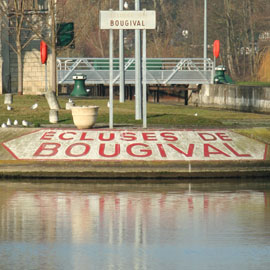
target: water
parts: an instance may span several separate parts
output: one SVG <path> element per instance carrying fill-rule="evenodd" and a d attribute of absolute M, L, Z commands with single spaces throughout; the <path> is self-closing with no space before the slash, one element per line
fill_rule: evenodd
<path fill-rule="evenodd" d="M 76 184 L 51 184 L 0 182 L 0 270 L 38 270 L 113 269 L 122 270 L 131 269 L 213 269 L 217 270 L 270 269 L 270 184 L 261 182 L 257 184 L 252 183 L 192 184 L 169 184 L 165 185 L 147 184 Z"/>

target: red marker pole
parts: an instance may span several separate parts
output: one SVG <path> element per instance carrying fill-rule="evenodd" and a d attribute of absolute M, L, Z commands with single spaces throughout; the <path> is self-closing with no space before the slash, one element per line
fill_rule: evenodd
<path fill-rule="evenodd" d="M 40 43 L 40 49 L 41 63 L 44 64 L 45 64 L 45 89 L 46 93 L 48 91 L 47 76 L 47 57 L 48 53 L 47 44 L 42 40 Z"/>
<path fill-rule="evenodd" d="M 214 63 L 213 72 L 213 82 L 214 80 L 215 74 L 216 60 L 219 56 L 220 50 L 220 42 L 219 40 L 215 40 L 213 46 Z"/>

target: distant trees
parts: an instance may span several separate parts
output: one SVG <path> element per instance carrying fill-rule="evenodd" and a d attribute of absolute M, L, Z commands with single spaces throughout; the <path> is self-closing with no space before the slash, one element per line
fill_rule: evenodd
<path fill-rule="evenodd" d="M 2 0 L 0 12 L 10 17 L 12 22 L 8 27 L 11 33 L 13 30 L 15 43 L 9 42 L 18 56 L 18 65 L 22 49 L 36 36 L 45 40 L 51 49 L 54 59 L 57 55 L 84 57 L 108 57 L 108 31 L 99 29 L 99 10 L 118 9 L 119 1 L 105 0 L 48 0 L 44 1 L 36 0 Z M 208 1 L 208 56 L 212 58 L 212 44 L 215 39 L 219 39 L 221 43 L 221 53 L 217 64 L 224 64 L 234 78 L 251 79 L 256 77 L 263 56 L 270 44 L 270 0 L 220 0 L 218 1 Z M 148 43 L 148 57 L 203 57 L 203 30 L 204 0 L 141 0 L 141 8 L 156 10 L 157 14 L 157 30 L 147 31 Z M 57 50 L 56 45 L 56 25 L 60 22 L 74 22 L 75 30 L 75 49 Z M 50 8 L 47 14 L 38 14 L 34 19 L 24 12 L 26 6 L 31 4 L 34 11 L 41 3 L 47 3 Z M 125 31 L 126 49 L 126 56 L 133 56 L 134 31 Z M 128 0 L 130 10 L 134 9 L 134 0 Z M 3 4 L 9 2 L 9 12 Z M 43 30 L 49 26 L 51 32 Z M 36 24 L 39 19 L 43 24 Z M 20 83 L 19 92 L 23 91 Z M 117 30 L 114 34 L 117 38 Z M 115 43 L 119 42 L 115 37 Z M 117 45 L 116 50 L 115 55 L 117 55 Z"/>
<path fill-rule="evenodd" d="M 225 0 L 215 3 L 208 1 L 209 5 L 209 40 L 220 39 L 222 46 L 221 63 L 225 65 L 230 73 L 234 78 L 251 79 L 256 79 L 257 74 L 262 54 L 270 43 L 265 42 L 261 42 L 260 38 L 260 34 L 266 31 L 270 33 L 270 22 L 269 18 L 270 8 L 270 1 L 266 0 Z"/>

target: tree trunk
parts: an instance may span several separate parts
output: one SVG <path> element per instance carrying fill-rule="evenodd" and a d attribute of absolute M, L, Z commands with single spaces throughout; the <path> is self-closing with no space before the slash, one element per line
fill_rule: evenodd
<path fill-rule="evenodd" d="M 226 46 L 227 62 L 228 68 L 232 76 L 233 77 L 237 76 L 236 75 L 234 64 L 233 56 L 232 43 L 232 35 L 231 30 L 232 30 L 231 26 L 230 9 L 229 4 L 230 6 L 229 0 L 224 0 L 225 22 L 226 20 L 226 33 L 227 31 L 226 38 Z"/>
<path fill-rule="evenodd" d="M 255 70 L 255 36 L 254 31 L 253 14 L 253 1 L 249 0 L 248 1 L 248 6 L 249 20 L 249 24 L 251 40 L 250 39 L 251 45 L 251 51 L 249 55 L 250 56 L 250 60 L 251 74 L 252 78 L 254 78 Z"/>
<path fill-rule="evenodd" d="M 49 7 L 50 9 L 51 29 L 51 49 L 52 53 L 51 72 L 51 91 L 53 91 L 57 93 L 57 78 L 56 59 L 56 17 L 55 19 L 56 13 L 55 15 L 56 9 L 56 2 L 55 0 L 51 0 L 50 3 Z"/>
<path fill-rule="evenodd" d="M 57 92 L 57 76 L 56 59 L 56 48 L 55 44 L 52 44 L 51 51 L 52 49 L 52 54 L 51 71 L 51 91 L 58 93 Z"/>
<path fill-rule="evenodd" d="M 18 41 L 18 37 L 16 41 L 17 51 L 18 73 L 18 95 L 22 95 L 23 93 L 23 73 L 22 56 L 22 52 L 20 40 L 20 36 Z"/>

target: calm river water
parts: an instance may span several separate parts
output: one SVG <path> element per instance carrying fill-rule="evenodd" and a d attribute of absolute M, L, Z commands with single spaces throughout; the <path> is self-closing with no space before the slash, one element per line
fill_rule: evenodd
<path fill-rule="evenodd" d="M 121 270 L 134 269 L 138 270 L 145 269 L 172 269 L 225 270 L 270 269 L 270 183 L 261 182 L 257 184 L 252 183 L 192 184 L 93 184 L 85 183 L 75 184 L 53 183 L 49 184 L 4 182 L 0 183 L 0 270 L 58 270 L 111 269 Z"/>

